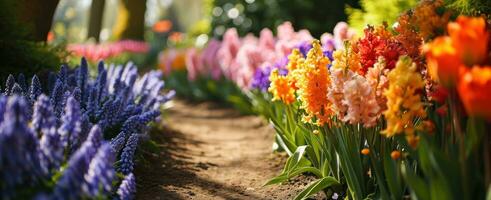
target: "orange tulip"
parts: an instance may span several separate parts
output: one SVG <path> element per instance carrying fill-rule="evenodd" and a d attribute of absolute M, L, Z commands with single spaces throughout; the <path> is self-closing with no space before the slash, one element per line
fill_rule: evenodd
<path fill-rule="evenodd" d="M 479 67 L 475 66 L 470 69 L 464 66 L 460 67 L 461 78 L 457 87 L 459 95 L 463 103 L 465 109 L 469 116 L 474 116 L 481 117 L 491 121 L 491 66 Z"/>
<path fill-rule="evenodd" d="M 428 67 L 428 71 L 432 79 L 439 82 L 446 87 L 450 87 L 454 86 L 458 76 L 458 68 L 461 64 L 461 62 L 458 49 L 455 48 L 450 37 L 445 36 L 443 37 L 438 37 L 432 42 L 424 46 L 424 50 L 426 53 Z"/>
<path fill-rule="evenodd" d="M 456 22 L 452 22 L 447 25 L 448 32 L 451 38 L 455 48 L 459 49 L 462 53 L 460 55 L 463 62 L 468 66 L 472 66 L 477 64 L 481 64 L 485 59 L 487 53 L 487 49 L 489 34 L 486 30 L 486 24 L 484 18 L 481 17 L 475 18 L 463 16 L 459 16 Z"/>
<path fill-rule="evenodd" d="M 168 20 L 161 20 L 163 21 L 156 22 L 153 26 L 153 30 L 158 33 L 164 33 L 169 31 L 172 27 L 172 22 Z"/>

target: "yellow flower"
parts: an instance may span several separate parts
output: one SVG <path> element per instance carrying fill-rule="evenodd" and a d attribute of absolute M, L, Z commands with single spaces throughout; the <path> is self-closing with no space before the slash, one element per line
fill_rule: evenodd
<path fill-rule="evenodd" d="M 278 69 L 274 69 L 271 73 L 270 78 L 269 78 L 271 82 L 270 86 L 268 90 L 270 92 L 273 94 L 273 101 L 281 101 L 288 105 L 294 102 L 295 100 L 295 90 L 293 86 L 292 81 L 289 76 L 280 76 L 278 73 Z"/>
<path fill-rule="evenodd" d="M 303 64 L 304 60 L 305 60 L 302 54 L 299 50 L 300 49 L 293 49 L 291 53 L 288 57 L 288 62 L 287 66 L 286 66 L 289 72 L 293 71 L 297 69 L 299 65 Z"/>
<path fill-rule="evenodd" d="M 415 127 L 413 122 L 415 118 L 424 118 L 426 115 L 423 105 L 421 101 L 421 95 L 417 92 L 423 90 L 425 84 L 421 76 L 417 71 L 417 67 L 411 60 L 409 57 L 401 57 L 393 70 L 389 72 L 388 77 L 389 87 L 384 93 L 387 99 L 387 110 L 383 113 L 387 122 L 387 128 L 381 132 L 389 137 L 398 134 L 405 133 L 409 138 L 413 138 L 415 129 Z"/>
<path fill-rule="evenodd" d="M 351 71 L 359 73 L 361 68 L 360 59 L 358 54 L 354 52 L 351 44 L 347 44 L 345 48 L 343 49 L 339 49 L 333 52 L 333 59 L 332 68 L 339 69 L 344 69 L 342 70 L 350 69 Z"/>
<path fill-rule="evenodd" d="M 330 122 L 330 118 L 332 113 L 331 104 L 328 100 L 327 96 L 329 81 L 330 83 L 327 66 L 330 62 L 328 58 L 324 56 L 319 42 L 317 40 L 313 42 L 313 48 L 310 50 L 304 63 L 299 67 L 297 85 L 299 89 L 299 97 L 301 104 L 301 108 L 305 110 L 306 114 L 303 119 L 306 123 L 312 123 L 321 126 Z"/>

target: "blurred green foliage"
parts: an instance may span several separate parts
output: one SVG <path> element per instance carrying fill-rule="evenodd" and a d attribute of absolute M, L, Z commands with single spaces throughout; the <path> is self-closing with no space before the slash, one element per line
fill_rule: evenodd
<path fill-rule="evenodd" d="M 348 21 L 351 27 L 355 28 L 360 35 L 367 24 L 376 25 L 380 24 L 384 21 L 391 25 L 395 22 L 400 14 L 409 9 L 413 7 L 417 4 L 418 0 L 360 0 L 361 9 L 349 7 L 345 10 L 349 14 Z"/>
<path fill-rule="evenodd" d="M 4 80 L 8 74 L 17 74 L 22 72 L 28 77 L 36 73 L 41 73 L 58 68 L 60 66 L 62 58 L 66 54 L 63 46 L 53 47 L 49 46 L 45 43 L 38 43 L 31 41 L 29 34 L 29 27 L 26 25 L 19 22 L 16 15 L 16 0 L 1 0 L 0 5 L 0 80 Z"/>
<path fill-rule="evenodd" d="M 332 31 L 337 22 L 342 21 L 346 21 L 348 15 L 344 12 L 346 5 L 355 8 L 359 8 L 358 0 L 264 0 L 214 0 L 212 12 L 212 35 L 216 37 L 221 37 L 226 29 L 230 27 L 236 27 L 238 31 L 241 35 L 251 32 L 257 35 L 263 27 L 267 27 L 275 31 L 277 26 L 285 21 L 291 21 L 296 29 L 308 29 L 314 37 L 319 37 L 323 33 Z"/>
<path fill-rule="evenodd" d="M 491 16 L 491 0 L 445 0 L 445 5 L 447 5 L 447 8 L 450 8 L 462 14 L 475 16 L 486 15 L 486 16 L 489 20 Z"/>

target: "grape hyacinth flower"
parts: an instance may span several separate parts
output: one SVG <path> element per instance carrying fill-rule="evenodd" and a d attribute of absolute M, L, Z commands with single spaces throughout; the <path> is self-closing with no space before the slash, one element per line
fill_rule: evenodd
<path fill-rule="evenodd" d="M 35 74 L 32 78 L 30 87 L 29 88 L 29 97 L 32 104 L 34 104 L 34 103 L 42 93 L 42 91 L 41 84 L 39 79 Z"/>
<path fill-rule="evenodd" d="M 85 174 L 88 172 L 91 161 L 96 154 L 102 142 L 102 134 L 99 127 L 96 124 L 91 130 L 87 138 L 79 149 L 73 155 L 68 162 L 68 165 L 60 179 L 55 187 L 55 195 L 56 199 L 77 199 L 83 195 L 82 189 L 85 179 Z"/>
<path fill-rule="evenodd" d="M 13 96 L 8 101 L 4 116 L 5 120 L 1 123 L 0 128 L 0 180 L 5 183 L 7 188 L 23 183 L 34 183 L 46 174 L 46 170 L 39 153 L 39 146 L 37 138 L 35 135 L 27 125 L 27 121 L 28 117 L 26 111 L 27 105 L 24 99 L 18 96 Z"/>
<path fill-rule="evenodd" d="M 134 198 L 134 194 L 136 193 L 136 185 L 135 178 L 132 172 L 131 174 L 126 175 L 119 188 L 118 189 L 117 193 L 120 200 L 130 200 Z"/>
<path fill-rule="evenodd" d="M 96 147 L 94 145 L 91 140 L 86 140 L 80 148 L 74 154 L 70 159 L 67 167 L 58 181 L 55 187 L 54 193 L 55 199 L 77 199 L 83 196 L 82 187 L 85 180 L 85 174 L 87 173 L 91 159 L 93 158 L 97 151 Z"/>
<path fill-rule="evenodd" d="M 5 90 L 4 95 L 9 96 L 10 96 L 12 87 L 13 87 L 15 83 L 15 79 L 13 75 L 11 74 L 10 74 L 7 79 L 5 85 Z"/>
<path fill-rule="evenodd" d="M 111 192 L 112 186 L 112 181 L 116 178 L 115 170 L 113 166 L 115 159 L 113 152 L 109 143 L 102 144 L 94 158 L 92 160 L 90 164 L 88 172 L 85 176 L 86 183 L 83 188 L 85 192 L 91 197 L 95 197 L 102 194 L 106 194 Z"/>
<path fill-rule="evenodd" d="M 62 81 L 58 80 L 57 79 L 51 94 L 51 103 L 53 106 L 56 116 L 59 117 L 61 116 L 63 108 L 62 106 L 64 91 L 64 87 Z"/>
<path fill-rule="evenodd" d="M 24 94 L 24 92 L 20 85 L 18 83 L 14 83 L 13 87 L 12 87 L 10 95 L 14 95 L 23 96 Z"/>
<path fill-rule="evenodd" d="M 70 147 L 71 144 L 76 144 L 78 140 L 80 132 L 81 132 L 81 113 L 79 103 L 73 97 L 69 97 L 67 101 L 67 104 L 65 108 L 65 111 L 62 117 L 62 123 L 58 130 L 58 132 L 61 136 L 62 142 L 64 147 Z"/>
<path fill-rule="evenodd" d="M 128 140 L 125 147 L 124 148 L 119 161 L 120 165 L 118 169 L 118 171 L 126 175 L 132 172 L 134 166 L 133 157 L 137 147 L 139 138 L 139 134 L 132 134 Z"/>

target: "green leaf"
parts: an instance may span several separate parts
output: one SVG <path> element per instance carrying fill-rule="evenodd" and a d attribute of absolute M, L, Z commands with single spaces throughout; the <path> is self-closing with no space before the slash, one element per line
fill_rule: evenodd
<path fill-rule="evenodd" d="M 265 186 L 271 185 L 274 184 L 278 184 L 288 180 L 289 179 L 299 175 L 303 173 L 309 172 L 315 174 L 320 177 L 321 177 L 321 172 L 317 169 L 313 167 L 301 167 L 286 173 L 282 173 L 282 174 L 267 181 L 264 185 Z"/>
<path fill-rule="evenodd" d="M 338 185 L 339 183 L 335 178 L 331 177 L 325 177 L 323 178 L 318 180 L 312 183 L 300 193 L 295 197 L 295 200 L 303 200 L 307 198 L 312 195 L 316 194 L 316 193 L 321 191 L 326 188 L 334 185 Z"/>
<path fill-rule="evenodd" d="M 413 172 L 411 170 L 408 166 L 402 165 L 401 170 L 402 173 L 405 178 L 406 182 L 407 182 L 411 189 L 412 196 L 413 196 L 420 200 L 430 200 L 430 193 L 429 186 L 424 180 L 419 177 Z"/>

